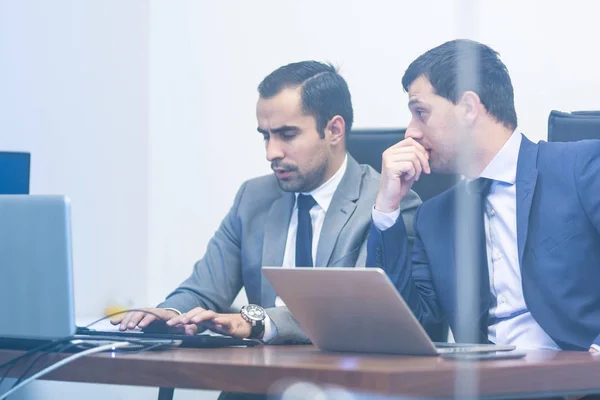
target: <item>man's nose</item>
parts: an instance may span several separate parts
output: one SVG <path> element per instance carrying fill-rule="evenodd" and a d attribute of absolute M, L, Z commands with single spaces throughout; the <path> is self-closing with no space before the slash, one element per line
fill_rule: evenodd
<path fill-rule="evenodd" d="M 417 127 L 415 123 L 411 121 L 405 132 L 405 138 L 411 138 L 417 141 L 419 141 L 423 138 L 423 134 L 420 128 Z"/>
<path fill-rule="evenodd" d="M 284 154 L 282 146 L 281 141 L 274 137 L 270 137 L 266 142 L 266 157 L 269 162 L 273 162 L 275 160 L 284 158 Z"/>

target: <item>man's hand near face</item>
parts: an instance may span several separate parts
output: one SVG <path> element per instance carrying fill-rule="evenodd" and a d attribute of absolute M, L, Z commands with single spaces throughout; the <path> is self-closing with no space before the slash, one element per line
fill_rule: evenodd
<path fill-rule="evenodd" d="M 423 146 L 411 138 L 407 138 L 387 149 L 382 156 L 382 166 L 380 184 L 375 205 L 376 210 L 383 213 L 390 213 L 398 209 L 402 199 L 409 191 L 416 180 L 418 180 L 423 173 L 430 174 L 431 170 L 429 164 L 429 155 Z"/>

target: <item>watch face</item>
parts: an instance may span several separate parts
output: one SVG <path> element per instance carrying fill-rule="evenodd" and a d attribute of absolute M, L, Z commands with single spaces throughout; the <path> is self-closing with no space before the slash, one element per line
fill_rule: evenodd
<path fill-rule="evenodd" d="M 252 320 L 260 321 L 264 319 L 265 319 L 266 315 L 264 310 L 262 307 L 254 305 L 250 304 L 252 305 L 248 305 L 244 308 L 244 312 L 246 316 Z"/>

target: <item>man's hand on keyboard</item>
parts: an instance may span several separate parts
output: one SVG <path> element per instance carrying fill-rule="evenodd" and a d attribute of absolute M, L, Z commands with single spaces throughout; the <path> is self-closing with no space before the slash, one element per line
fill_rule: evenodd
<path fill-rule="evenodd" d="M 206 310 L 202 308 L 195 308 L 188 312 L 174 317 L 167 321 L 167 326 L 184 326 L 186 335 L 195 335 L 198 331 L 198 325 L 205 327 L 217 333 L 242 338 L 249 338 L 252 326 L 237 313 L 233 314 L 220 314 L 210 310 Z"/>
<path fill-rule="evenodd" d="M 119 330 L 124 331 L 130 329 L 134 329 L 137 327 L 144 329 L 153 322 L 161 320 L 163 321 L 167 321 L 179 315 L 176 311 L 159 308 L 145 308 L 144 311 L 132 311 L 112 318 L 110 322 L 114 325 L 119 325 Z"/>

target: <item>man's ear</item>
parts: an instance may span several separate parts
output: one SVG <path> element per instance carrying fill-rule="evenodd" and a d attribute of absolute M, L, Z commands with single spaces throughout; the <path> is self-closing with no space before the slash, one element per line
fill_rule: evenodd
<path fill-rule="evenodd" d="M 461 117 L 468 125 L 472 125 L 482 113 L 485 113 L 485 108 L 481 102 L 480 98 L 475 92 L 471 91 L 466 91 L 462 96 L 458 103 L 461 107 Z"/>
<path fill-rule="evenodd" d="M 330 143 L 336 145 L 344 140 L 345 136 L 345 123 L 344 119 L 339 114 L 330 119 L 325 129 L 325 137 L 329 138 Z"/>

